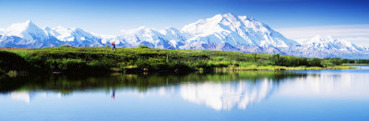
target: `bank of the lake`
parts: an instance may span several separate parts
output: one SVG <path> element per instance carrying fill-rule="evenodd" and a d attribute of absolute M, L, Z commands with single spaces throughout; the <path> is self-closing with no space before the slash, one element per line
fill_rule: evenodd
<path fill-rule="evenodd" d="M 336 66 L 318 67 L 311 67 L 301 66 L 293 67 L 279 66 L 275 66 L 269 65 L 267 66 L 259 66 L 241 67 L 219 68 L 215 68 L 215 71 L 242 71 L 259 70 L 277 70 L 275 71 L 282 70 L 314 70 L 331 69 L 355 69 L 358 67 L 350 66 Z"/>
<path fill-rule="evenodd" d="M 11 48 L 2 48 L 0 51 L 0 73 L 14 72 L 35 73 L 51 73 L 55 72 L 70 73 L 90 73 L 115 72 L 132 73 L 153 72 L 176 73 L 198 72 L 227 71 L 262 70 L 309 70 L 332 69 L 351 69 L 356 67 L 346 66 L 342 66 L 342 59 L 337 58 L 323 59 L 298 57 L 275 54 L 264 54 L 217 51 L 191 50 L 174 50 L 143 48 L 118 48 L 115 52 L 107 47 L 50 47 L 52 48 L 33 49 Z"/>

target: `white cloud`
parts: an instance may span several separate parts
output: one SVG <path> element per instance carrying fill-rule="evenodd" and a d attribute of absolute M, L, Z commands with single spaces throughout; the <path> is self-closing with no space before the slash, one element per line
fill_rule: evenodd
<path fill-rule="evenodd" d="M 335 37 L 344 39 L 352 42 L 358 45 L 369 47 L 369 24 L 363 24 L 359 25 L 346 25 L 326 26 L 322 26 L 306 27 L 286 28 L 281 28 L 275 29 L 284 35 L 288 38 L 293 39 L 299 42 L 310 39 L 315 36 L 318 35 L 330 35 Z"/>

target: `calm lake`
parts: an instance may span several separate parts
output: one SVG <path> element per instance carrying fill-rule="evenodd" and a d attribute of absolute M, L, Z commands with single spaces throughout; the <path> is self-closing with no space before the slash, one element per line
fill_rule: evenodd
<path fill-rule="evenodd" d="M 309 120 L 346 120 L 369 120 L 369 66 L 357 66 L 362 69 L 342 70 L 289 71 L 280 72 L 266 71 L 258 71 L 236 72 L 209 74 L 167 75 L 134 75 L 116 74 L 97 76 L 64 76 L 60 75 L 31 77 L 0 77 L 0 121 L 120 121 L 124 120 L 131 121 L 143 121 L 147 120 L 154 121 L 214 121 L 219 120 L 226 121 L 265 120 L 290 120 L 294 121 Z"/>

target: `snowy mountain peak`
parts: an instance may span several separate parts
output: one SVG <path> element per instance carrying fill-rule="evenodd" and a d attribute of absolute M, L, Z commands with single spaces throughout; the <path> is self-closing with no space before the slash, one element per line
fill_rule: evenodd
<path fill-rule="evenodd" d="M 49 29 L 45 29 L 45 32 L 46 30 L 49 34 L 50 35 L 54 36 L 55 37 L 61 41 L 74 41 L 75 37 L 74 39 L 74 36 L 71 34 L 75 31 L 73 30 L 72 29 L 61 26 L 59 26 Z"/>
<path fill-rule="evenodd" d="M 79 28 L 75 27 L 68 28 L 60 25 L 51 29 L 58 32 L 68 32 L 69 33 L 79 31 L 83 31 L 83 32 L 85 31 Z"/>
<path fill-rule="evenodd" d="M 218 14 L 210 18 L 207 19 L 212 20 L 214 20 L 220 22 L 223 20 L 229 20 L 238 21 L 237 18 L 238 20 L 238 16 L 234 14 L 230 13 L 225 13 L 227 14 Z"/>
<path fill-rule="evenodd" d="M 342 39 L 335 38 L 331 36 L 327 35 L 327 36 L 318 35 L 314 37 L 304 45 L 311 48 L 323 49 L 327 49 L 330 50 L 334 49 L 344 51 L 348 51 L 353 52 L 358 51 L 362 51 L 365 49 L 363 48 L 358 46 L 346 40 Z"/>
<path fill-rule="evenodd" d="M 184 26 L 181 30 L 182 31 L 189 34 L 197 36 L 205 36 L 212 35 L 218 33 L 231 33 L 231 31 L 235 31 L 235 28 L 237 28 L 241 26 L 241 22 L 239 21 L 235 15 L 228 13 L 226 14 L 218 14 L 210 18 L 204 19 L 199 20 L 195 22 Z"/>
<path fill-rule="evenodd" d="M 11 28 L 17 28 L 15 27 L 22 28 L 26 28 L 30 26 L 36 26 L 35 23 L 34 23 L 30 20 L 28 20 L 22 23 L 17 23 L 13 24 L 10 26 L 8 27 Z"/>
<path fill-rule="evenodd" d="M 219 22 L 222 20 L 227 19 L 233 19 L 237 17 L 238 16 L 233 15 L 235 14 L 228 13 L 226 14 L 218 14 L 210 18 L 207 19 L 210 20 L 211 20 Z"/>
<path fill-rule="evenodd" d="M 222 15 L 224 17 L 236 17 L 236 15 L 232 13 L 227 13 Z"/>
<path fill-rule="evenodd" d="M 321 36 L 323 35 L 318 35 L 314 36 L 311 40 L 313 40 L 310 42 L 333 42 L 338 40 L 338 39 L 333 37 L 329 35 Z"/>
<path fill-rule="evenodd" d="M 190 41 L 200 43 L 217 43 L 215 44 L 227 43 L 233 46 L 249 46 L 272 47 L 286 47 L 297 44 L 297 42 L 288 39 L 279 33 L 275 31 L 268 26 L 263 23 L 256 20 L 252 18 L 244 16 L 236 16 L 230 13 L 222 14 L 224 15 L 219 14 L 207 19 L 203 19 L 187 25 L 182 28 L 181 30 L 184 34 Z"/>
<path fill-rule="evenodd" d="M 18 23 L 10 25 L 9 27 L 4 30 L 7 30 L 9 32 L 22 32 L 28 29 L 38 29 L 40 28 L 31 21 L 32 20 L 27 20 L 26 22 L 22 23 Z"/>
<path fill-rule="evenodd" d="M 307 44 L 336 44 L 340 43 L 338 44 L 343 44 L 347 46 L 351 46 L 353 44 L 348 41 L 341 39 L 335 38 L 329 35 L 324 36 L 320 35 L 318 35 L 314 37 L 309 41 L 308 40 Z"/>
<path fill-rule="evenodd" d="M 145 26 L 140 26 L 140 27 L 136 29 L 126 30 L 122 30 L 121 33 L 126 34 L 138 34 L 153 33 L 155 30 L 155 32 L 157 31 L 152 28 Z"/>
<path fill-rule="evenodd" d="M 61 41 L 70 41 L 68 42 L 75 41 L 80 41 L 78 42 L 87 41 L 85 40 L 90 41 L 96 39 L 97 39 L 97 37 L 79 28 L 74 27 L 70 28 L 67 28 L 62 26 L 58 26 L 50 29 L 45 29 L 48 33 L 56 38 Z M 87 40 L 90 39 L 92 40 Z"/>
<path fill-rule="evenodd" d="M 181 34 L 181 32 L 177 29 L 173 27 L 170 27 L 159 31 L 161 34 L 166 35 L 170 34 L 171 35 Z"/>
<path fill-rule="evenodd" d="M 252 17 L 244 16 L 239 16 L 238 18 L 242 21 L 248 20 L 249 21 L 254 21 L 256 20 Z"/>
<path fill-rule="evenodd" d="M 6 36 L 13 36 L 20 37 L 25 39 L 30 40 L 41 38 L 46 38 L 47 36 L 45 32 L 30 20 L 27 21 L 23 23 L 18 23 L 10 25 L 8 28 L 3 29 L 1 33 L 5 35 Z"/>

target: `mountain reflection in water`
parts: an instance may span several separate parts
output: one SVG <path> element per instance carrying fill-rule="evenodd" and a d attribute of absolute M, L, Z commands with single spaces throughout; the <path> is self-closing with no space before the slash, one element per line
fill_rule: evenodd
<path fill-rule="evenodd" d="M 234 108 L 237 104 L 238 109 L 245 109 L 249 105 L 255 103 L 253 102 L 258 102 L 264 99 L 271 94 L 274 88 L 278 86 L 271 80 L 266 79 L 262 79 L 255 82 L 245 81 L 239 80 L 241 81 L 226 83 L 225 84 L 212 82 L 206 82 L 199 84 L 185 84 L 180 86 L 180 93 L 183 99 L 199 104 L 204 104 L 216 110 L 226 109 L 227 110 Z"/>
<path fill-rule="evenodd" d="M 131 94 L 139 96 L 154 95 L 178 95 L 183 99 L 190 102 L 207 106 L 216 110 L 230 110 L 237 107 L 239 109 L 246 109 L 248 106 L 264 100 L 280 87 L 283 83 L 282 87 L 288 86 L 290 82 L 285 80 L 295 80 L 298 82 L 305 83 L 307 82 L 298 80 L 308 80 L 316 77 L 300 73 L 273 72 L 267 71 L 251 71 L 247 72 L 228 73 L 206 74 L 171 75 L 132 75 L 118 74 L 98 76 L 91 77 L 87 76 L 59 76 L 37 77 L 20 77 L 14 78 L 6 77 L 2 77 L 0 81 L 1 85 L 0 91 L 3 96 L 8 96 L 12 99 L 19 100 L 29 103 L 31 103 L 34 98 L 43 97 L 50 97 L 54 96 L 60 98 L 71 95 L 76 92 L 80 93 L 87 92 L 108 92 L 111 98 L 116 99 L 116 94 Z M 328 82 L 330 84 L 323 86 L 327 87 L 336 85 L 329 85 L 334 82 Z M 316 82 L 319 83 L 327 83 L 327 80 L 323 82 Z"/>

